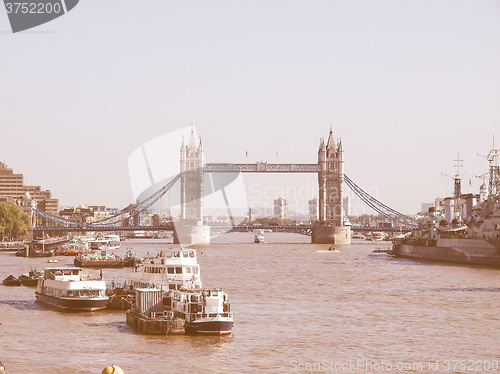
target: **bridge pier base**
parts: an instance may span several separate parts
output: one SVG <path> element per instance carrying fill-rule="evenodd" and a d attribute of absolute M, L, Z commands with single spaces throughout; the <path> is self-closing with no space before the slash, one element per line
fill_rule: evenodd
<path fill-rule="evenodd" d="M 351 244 L 351 226 L 313 226 L 312 231 L 311 240 L 312 244 L 335 244 L 344 245 Z"/>
<path fill-rule="evenodd" d="M 203 226 L 177 225 L 175 225 L 174 238 L 174 244 L 188 245 L 201 244 L 210 244 L 210 226 L 203 225 Z"/>

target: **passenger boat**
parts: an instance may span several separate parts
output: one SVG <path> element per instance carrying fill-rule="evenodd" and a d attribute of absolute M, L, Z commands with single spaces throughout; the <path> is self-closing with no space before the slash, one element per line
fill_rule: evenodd
<path fill-rule="evenodd" d="M 383 233 L 379 232 L 373 232 L 371 236 L 371 240 L 374 241 L 381 241 L 385 238 L 384 237 Z"/>
<path fill-rule="evenodd" d="M 13 251 L 24 250 L 26 245 L 24 241 L 3 241 L 1 242 L 0 243 L 0 251 Z"/>
<path fill-rule="evenodd" d="M 200 267 L 197 261 L 197 253 L 195 248 L 171 248 L 169 249 L 160 249 L 156 257 L 145 260 L 142 265 L 134 268 L 129 277 L 133 288 L 142 288 L 157 287 L 165 292 L 170 290 L 202 288 L 202 284 L 200 271 Z"/>
<path fill-rule="evenodd" d="M 225 292 L 221 289 L 191 289 L 189 290 L 181 290 L 173 291 L 169 294 L 170 300 L 167 297 L 164 303 L 168 305 L 170 303 L 175 316 L 186 320 L 186 333 L 222 335 L 231 333 L 232 328 L 234 323 L 229 301 Z"/>
<path fill-rule="evenodd" d="M 145 289 L 136 289 L 135 303 L 126 313 L 126 322 L 130 325 L 137 331 L 144 334 L 167 335 L 177 335 L 185 333 L 185 321 L 181 318 L 174 317 L 174 311 L 170 308 L 163 305 L 163 293 L 160 289 L 147 288 Z"/>
<path fill-rule="evenodd" d="M 112 234 L 108 234 L 103 236 L 98 237 L 94 240 L 90 241 L 90 249 L 93 250 L 101 249 L 112 250 L 117 249 L 121 247 L 120 239 L 119 235 Z"/>
<path fill-rule="evenodd" d="M 118 256 L 114 254 L 107 254 L 104 250 L 99 252 L 95 251 L 91 253 L 78 255 L 74 260 L 74 266 L 79 267 L 88 268 L 86 267 L 95 268 L 120 268 L 124 266 L 123 260 Z"/>
<path fill-rule="evenodd" d="M 92 277 L 81 268 L 54 267 L 44 269 L 44 273 L 38 280 L 37 290 L 35 294 L 38 301 L 69 311 L 91 311 L 105 309 L 109 299 L 105 296 L 106 285 L 102 279 Z"/>
<path fill-rule="evenodd" d="M 462 195 L 460 189 L 461 182 L 458 172 L 455 178 L 455 192 L 453 198 L 445 199 L 444 213 L 440 205 L 429 208 L 429 217 L 419 223 L 418 227 L 408 236 L 394 240 L 392 254 L 397 257 L 403 257 L 415 259 L 460 263 L 500 267 L 500 150 L 493 149 L 488 156 L 490 164 L 490 177 L 487 197 L 486 195 L 486 185 L 481 186 L 479 195 L 470 194 Z"/>

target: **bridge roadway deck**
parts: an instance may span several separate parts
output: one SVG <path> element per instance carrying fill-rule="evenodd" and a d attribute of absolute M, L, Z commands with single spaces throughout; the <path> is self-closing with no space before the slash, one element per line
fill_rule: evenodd
<path fill-rule="evenodd" d="M 302 232 L 305 230 L 311 230 L 314 226 L 310 224 L 306 224 L 302 225 L 276 226 L 242 226 L 234 227 L 231 231 L 244 231 L 267 230 L 279 231 L 294 232 Z M 362 226 L 352 225 L 351 228 L 352 231 L 361 232 L 409 232 L 413 229 L 406 227 L 401 228 L 397 227 L 386 228 L 384 227 Z"/>
<path fill-rule="evenodd" d="M 160 226 L 128 226 L 124 227 L 120 226 L 110 226 L 84 227 L 80 226 L 76 227 L 37 227 L 32 230 L 35 232 L 105 232 L 128 231 L 174 231 L 175 229 L 174 225 L 164 225 Z M 237 232 L 241 232 L 259 230 L 269 230 L 283 232 L 293 232 L 306 234 L 310 234 L 310 230 L 314 227 L 310 224 L 306 224 L 302 225 L 276 226 L 266 226 L 248 225 L 235 227 L 228 225 L 210 225 L 212 230 L 220 230 Z M 362 232 L 408 232 L 412 229 L 407 227 L 400 228 L 398 227 L 387 228 L 383 227 L 361 226 L 351 225 L 351 231 Z"/>
<path fill-rule="evenodd" d="M 252 172 L 256 173 L 269 172 L 274 173 L 278 172 L 291 173 L 319 173 L 322 167 L 318 164 L 273 164 L 265 162 L 258 162 L 251 164 L 241 164 L 219 163 L 208 163 L 203 167 L 204 172 Z"/>
<path fill-rule="evenodd" d="M 94 227 L 90 226 L 83 226 L 61 227 L 37 227 L 33 228 L 33 232 L 43 232 L 41 231 L 50 232 L 93 232 L 126 231 L 174 231 L 174 225 L 164 225 L 162 226 L 102 226 L 98 226 Z"/>

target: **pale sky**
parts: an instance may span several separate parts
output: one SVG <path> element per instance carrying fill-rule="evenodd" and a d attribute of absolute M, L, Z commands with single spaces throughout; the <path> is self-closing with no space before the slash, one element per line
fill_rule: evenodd
<path fill-rule="evenodd" d="M 320 137 L 327 136 L 331 122 L 336 139 L 341 136 L 345 152 L 345 173 L 356 183 L 376 193 L 379 199 L 393 208 L 410 214 L 419 211 L 421 204 L 452 193 L 452 182 L 440 173 L 454 175 L 454 160 L 459 152 L 467 175 L 464 187 L 468 190 L 469 176 L 487 172 L 487 163 L 476 154 L 488 154 L 494 134 L 500 146 L 500 1 L 492 0 L 295 1 L 291 0 L 241 1 L 83 0 L 70 12 L 54 21 L 25 32 L 12 35 L 5 10 L 0 9 L 0 159 L 25 176 L 25 183 L 50 189 L 61 205 L 98 204 L 121 208 L 133 200 L 127 164 L 130 153 L 150 140 L 194 123 L 204 143 L 206 157 L 209 162 L 316 162 Z M 315 175 L 257 177 L 262 186 L 269 184 L 274 192 L 306 186 L 314 196 Z M 472 177 L 473 193 L 481 182 Z M 255 179 L 247 178 L 248 190 Z M 165 160 L 178 165 L 179 160 Z"/>

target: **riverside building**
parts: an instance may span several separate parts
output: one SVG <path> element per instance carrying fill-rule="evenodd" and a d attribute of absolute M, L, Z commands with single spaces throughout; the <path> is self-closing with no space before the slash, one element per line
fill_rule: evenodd
<path fill-rule="evenodd" d="M 24 186 L 23 174 L 15 174 L 13 169 L 7 167 L 6 163 L 0 162 L 0 202 L 18 202 L 24 199 L 27 191 L 32 199 L 36 200 L 38 208 L 51 214 L 58 215 L 59 203 L 58 199 L 52 199 L 50 190 L 42 190 L 40 186 Z"/>

